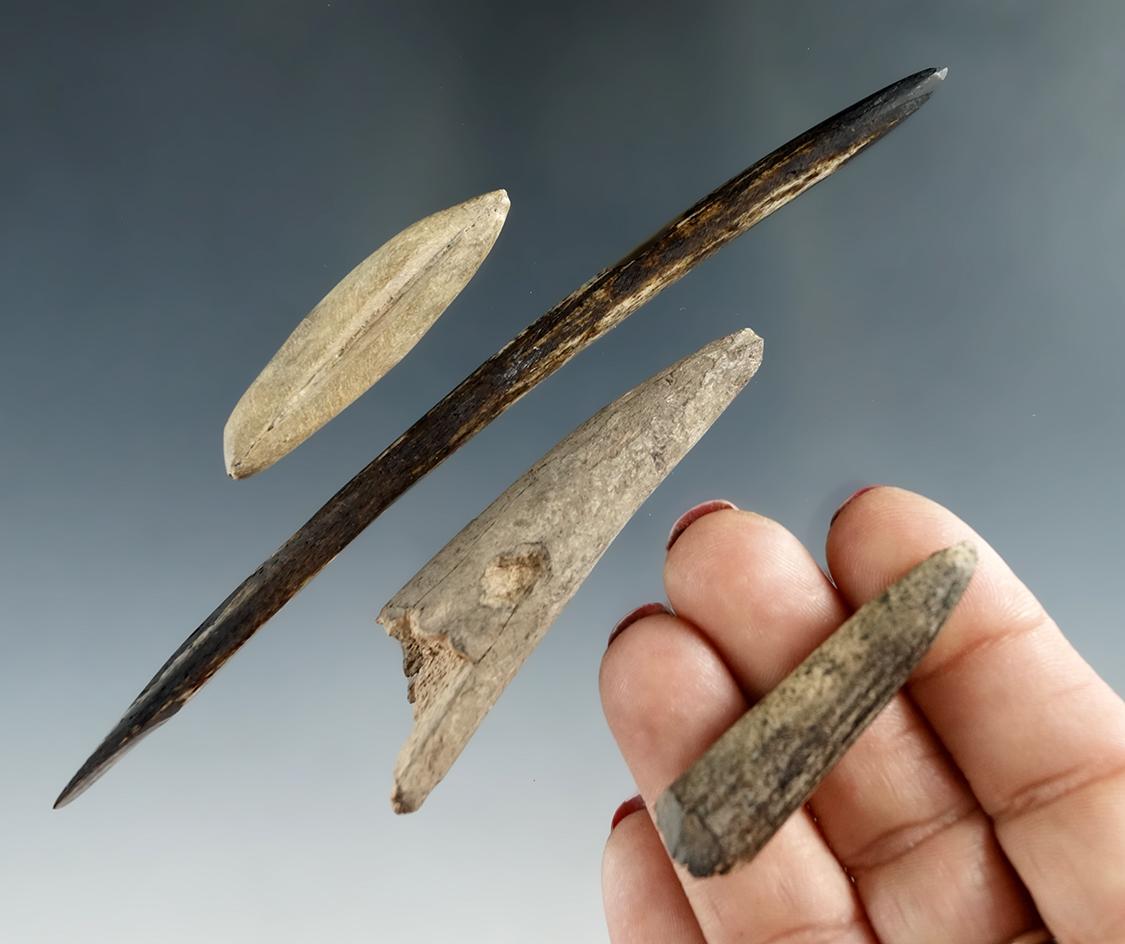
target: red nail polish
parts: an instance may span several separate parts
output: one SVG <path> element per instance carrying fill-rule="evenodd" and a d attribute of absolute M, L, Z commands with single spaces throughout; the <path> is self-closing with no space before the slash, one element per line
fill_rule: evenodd
<path fill-rule="evenodd" d="M 639 794 L 621 803 L 612 817 L 611 826 L 611 833 L 619 824 L 623 820 L 632 814 L 645 808 L 645 803 Z"/>
<path fill-rule="evenodd" d="M 659 613 L 670 614 L 670 610 L 662 603 L 655 602 L 644 604 L 634 609 L 618 622 L 611 632 L 607 642 L 607 647 L 613 642 L 622 631 L 641 618 Z"/>
<path fill-rule="evenodd" d="M 865 493 L 882 486 L 878 484 L 871 484 L 863 487 L 857 490 L 842 503 L 837 509 L 830 520 L 830 527 L 837 519 L 846 507 L 857 498 Z"/>
<path fill-rule="evenodd" d="M 711 513 L 722 510 L 738 510 L 736 505 L 727 500 L 711 500 L 699 504 L 691 508 L 680 516 L 672 527 L 665 548 L 669 550 L 687 527 L 700 518 Z"/>

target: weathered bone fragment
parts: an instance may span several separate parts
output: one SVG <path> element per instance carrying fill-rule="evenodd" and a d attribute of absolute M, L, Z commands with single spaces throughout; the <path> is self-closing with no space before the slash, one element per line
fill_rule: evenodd
<path fill-rule="evenodd" d="M 453 539 L 385 606 L 378 620 L 404 645 L 404 670 L 410 679 L 409 698 L 414 704 L 414 727 L 396 763 L 392 803 L 397 813 L 416 810 L 449 769 L 492 705 L 615 537 L 648 496 L 713 423 L 755 373 L 761 361 L 762 342 L 751 330 L 744 330 L 714 342 L 659 373 L 605 407 L 556 446 Z"/>
<path fill-rule="evenodd" d="M 272 465 L 337 415 L 395 366 L 415 345 L 471 279 L 497 240 L 510 206 L 506 191 L 495 190 L 429 216 L 398 233 L 352 270 L 305 317 L 238 401 L 224 428 L 224 456 L 228 475 L 242 479 Z"/>
<path fill-rule="evenodd" d="M 671 856 L 698 878 L 722 873 L 753 858 L 795 810 L 804 803 L 827 773 L 901 686 L 926 651 L 959 600 L 976 566 L 976 551 L 970 543 L 962 543 L 933 554 L 877 598 L 862 607 L 759 703 L 748 711 L 660 796 L 654 809 L 657 825 Z"/>

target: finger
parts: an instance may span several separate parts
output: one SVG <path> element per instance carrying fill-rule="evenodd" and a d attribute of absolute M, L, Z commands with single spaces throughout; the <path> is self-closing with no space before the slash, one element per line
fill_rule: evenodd
<path fill-rule="evenodd" d="M 604 851 L 602 874 L 603 896 L 611 944 L 706 944 L 684 892 L 650 818 L 642 803 L 615 822 Z"/>
<path fill-rule="evenodd" d="M 934 941 L 993 944 L 1035 926 L 1037 919 L 1020 883 L 996 843 L 990 822 L 909 699 L 897 696 L 823 781 L 809 803 L 832 850 L 854 878 L 869 919 L 881 941 L 891 944 Z M 851 611 L 803 545 L 779 524 L 753 513 L 723 510 L 696 521 L 672 546 L 665 568 L 665 588 L 676 612 L 696 625 L 714 645 L 742 687 L 754 699 L 772 688 L 845 620 Z"/>
<path fill-rule="evenodd" d="M 644 617 L 615 638 L 603 659 L 600 684 L 606 718 L 649 809 L 668 784 L 691 765 L 747 708 L 740 689 L 715 651 L 690 625 L 674 617 L 665 615 Z M 847 876 L 831 854 L 808 814 L 802 811 L 791 818 L 751 863 L 726 875 L 695 880 L 679 867 L 675 868 L 706 940 L 712 944 L 757 944 L 829 940 L 843 944 L 873 944 L 873 939 Z"/>
<path fill-rule="evenodd" d="M 844 508 L 828 534 L 828 560 L 837 584 L 852 604 L 872 596 L 935 549 L 969 537 L 981 552 L 976 572 L 964 597 L 911 680 L 910 693 L 966 776 L 981 805 L 992 818 L 1001 845 L 1032 894 L 1046 923 L 1062 941 L 1125 941 L 1125 704 L 1079 656 L 1028 590 L 993 550 L 951 513 L 927 499 L 903 490 L 883 487 L 864 493 Z"/>

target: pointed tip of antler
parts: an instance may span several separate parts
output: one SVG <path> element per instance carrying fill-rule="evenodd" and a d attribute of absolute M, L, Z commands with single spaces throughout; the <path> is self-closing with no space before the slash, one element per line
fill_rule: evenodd
<path fill-rule="evenodd" d="M 67 805 L 74 799 L 84 790 L 88 783 L 81 783 L 78 774 L 67 785 L 55 800 L 52 806 L 52 810 L 57 810 Z"/>
<path fill-rule="evenodd" d="M 70 803 L 91 786 L 132 747 L 178 712 L 186 697 L 164 685 L 157 684 L 159 675 L 136 699 L 125 714 L 82 765 L 57 797 L 52 808 L 58 809 Z M 203 682 L 197 682 L 189 691 L 193 691 Z"/>
<path fill-rule="evenodd" d="M 890 85 L 828 121 L 837 119 L 851 112 L 866 112 L 877 126 L 881 127 L 880 135 L 885 133 L 928 101 L 932 94 L 948 75 L 948 67 L 936 68 L 931 67 L 919 71 Z"/>
<path fill-rule="evenodd" d="M 99 745 L 99 746 L 83 764 L 59 794 L 52 807 L 57 810 L 65 806 L 75 799 L 97 780 L 127 748 L 129 742 L 115 744 L 117 729 Z"/>
<path fill-rule="evenodd" d="M 926 70 L 917 76 L 920 80 L 914 93 L 915 96 L 929 96 L 944 80 L 948 74 L 948 67 L 934 68 Z"/>

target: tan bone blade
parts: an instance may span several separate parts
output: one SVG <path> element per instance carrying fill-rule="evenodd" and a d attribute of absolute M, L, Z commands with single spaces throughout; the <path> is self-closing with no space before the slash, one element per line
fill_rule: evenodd
<path fill-rule="evenodd" d="M 224 428 L 224 458 L 229 476 L 245 478 L 272 465 L 345 409 L 398 363 L 417 343 L 476 273 L 497 239 L 510 206 L 506 192 L 497 189 L 420 220 L 396 235 L 345 276 L 296 328 L 239 400 Z"/>

